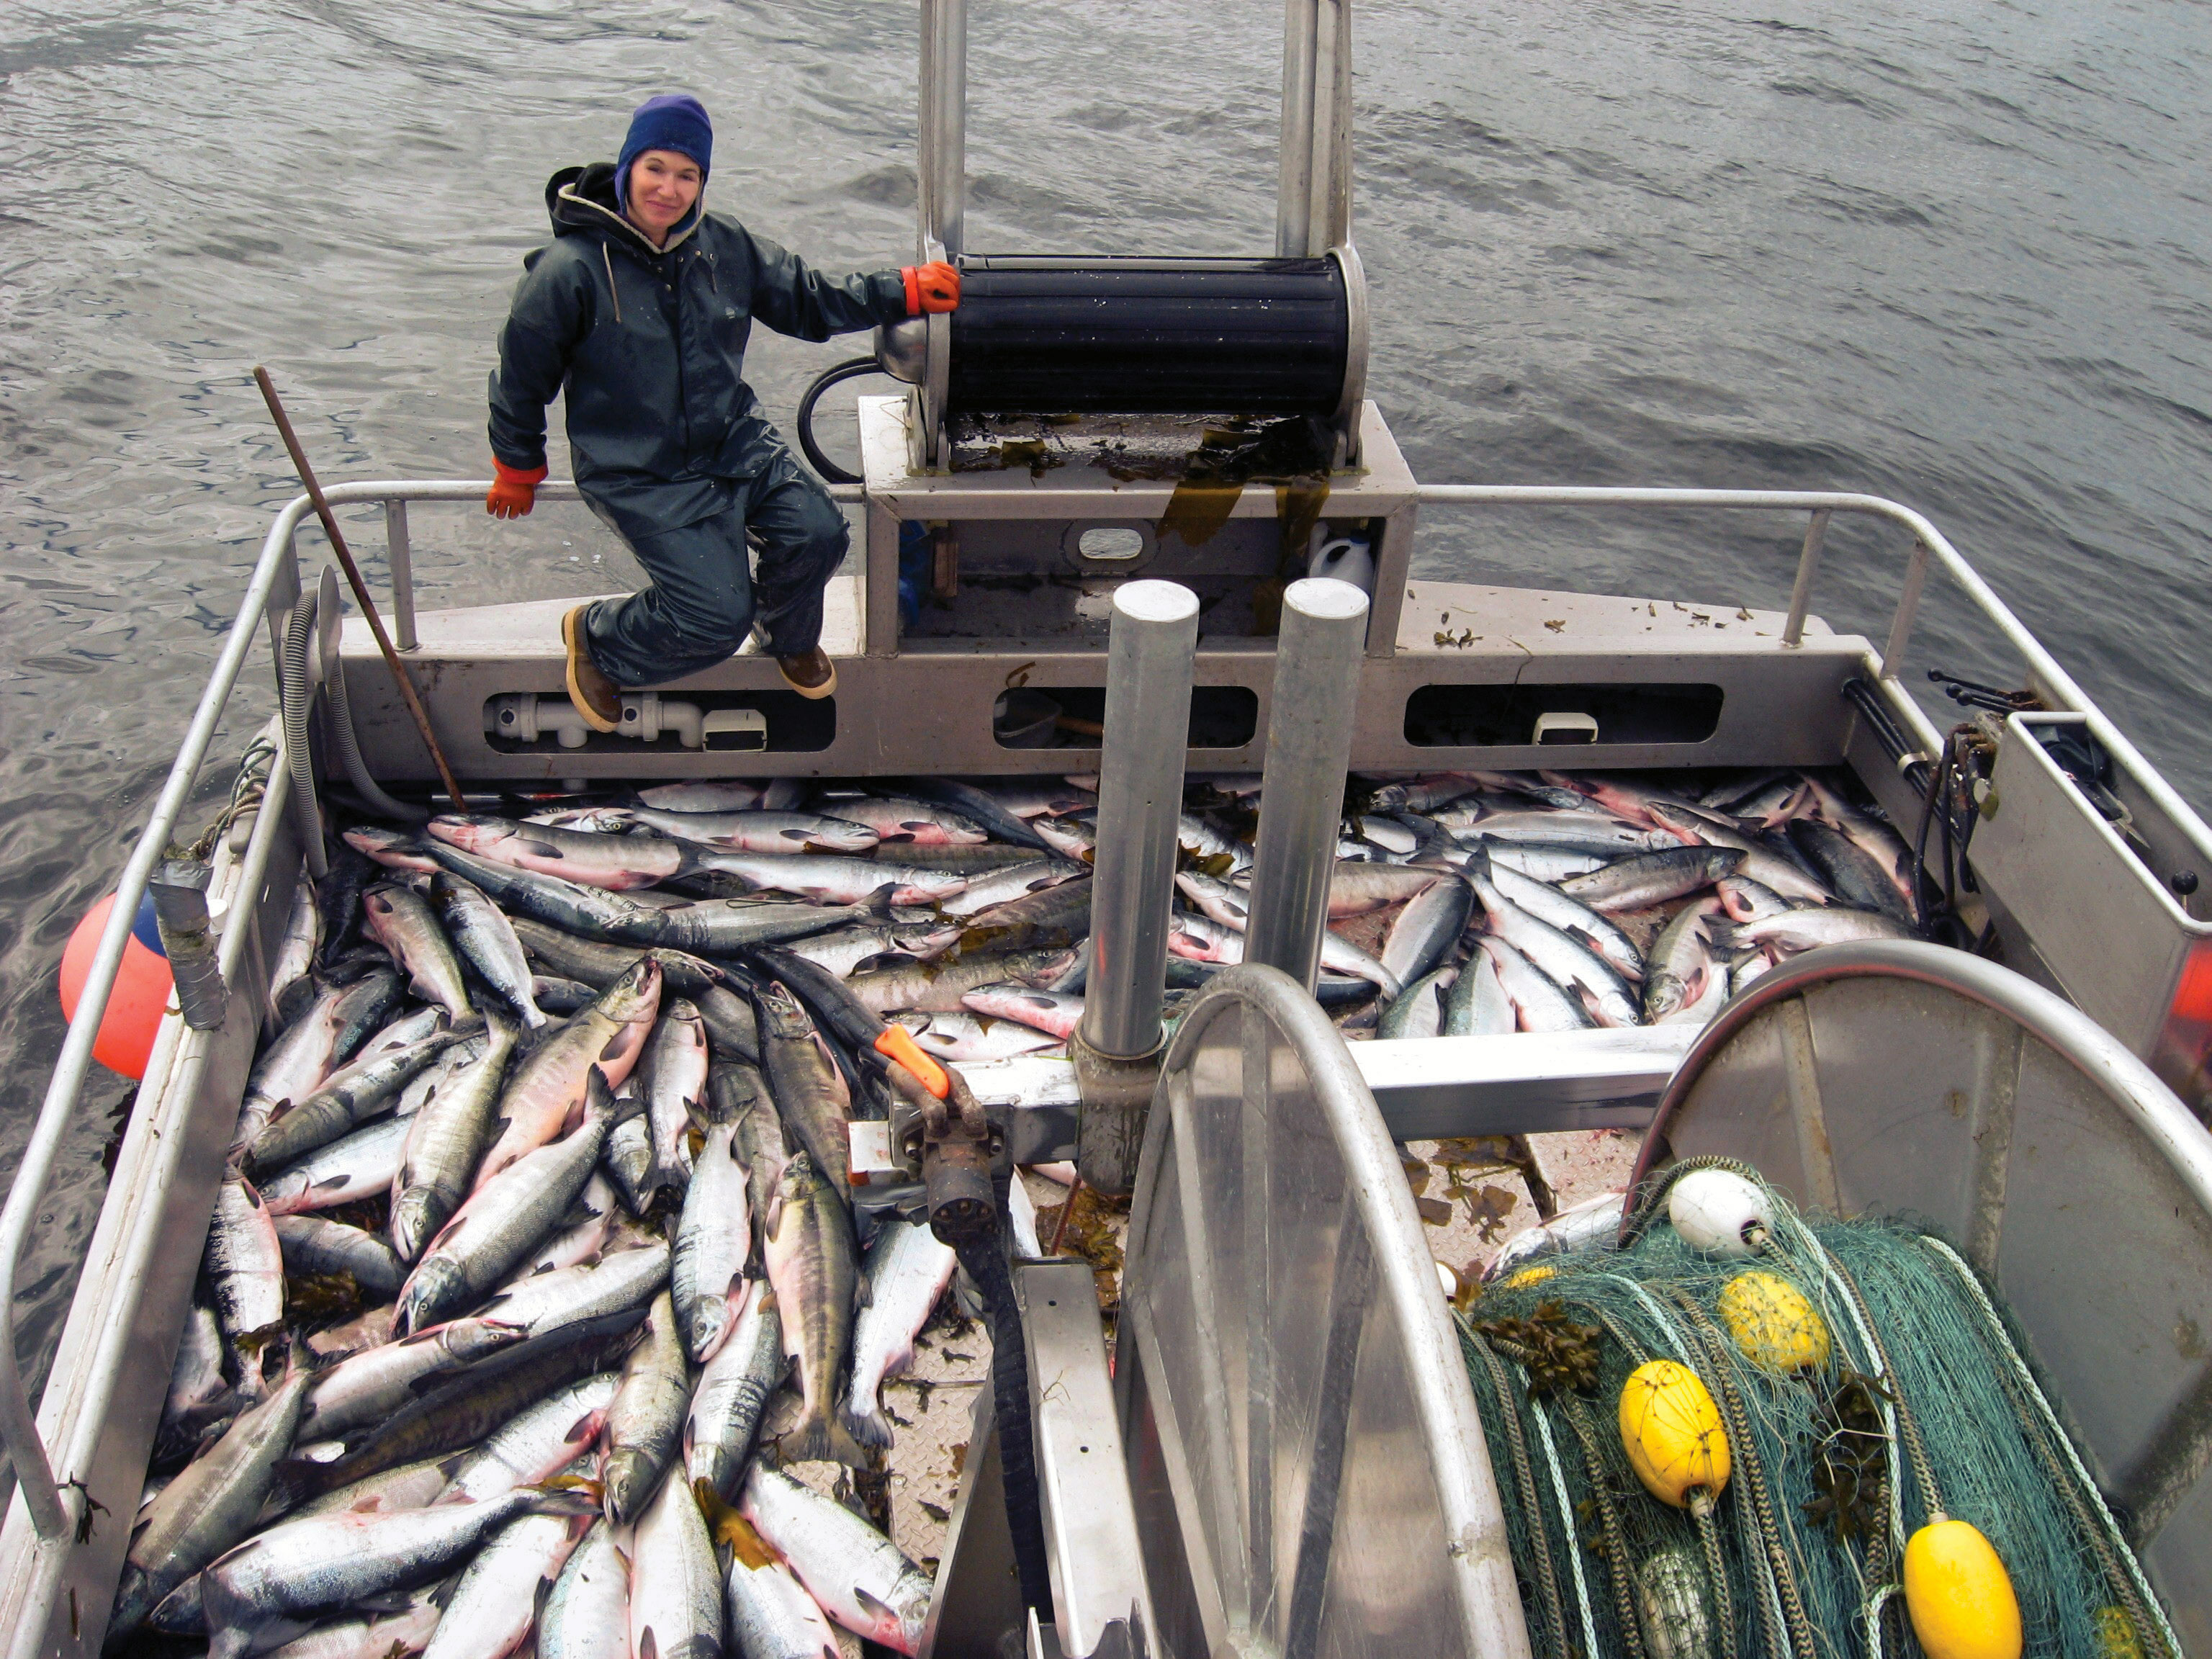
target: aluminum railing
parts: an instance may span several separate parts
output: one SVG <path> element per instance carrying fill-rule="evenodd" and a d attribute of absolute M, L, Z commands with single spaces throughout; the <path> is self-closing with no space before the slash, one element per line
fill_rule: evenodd
<path fill-rule="evenodd" d="M 0 1432 L 32 1520 L 41 1538 L 56 1539 L 76 1526 L 82 1496 L 56 1479 L 26 1389 L 15 1348 L 15 1296 L 20 1259 L 76 1107 L 135 915 L 155 866 L 172 838 L 262 621 L 293 605 L 301 590 L 295 536 L 313 509 L 304 494 L 287 504 L 271 526 L 166 782 L 118 882 L 117 895 L 0 1218 Z M 1754 510 L 1808 513 L 1811 517 L 1792 599 L 1787 641 L 1801 639 L 1831 516 L 1839 513 L 1882 520 L 1909 531 L 1916 539 L 1881 660 L 1882 673 L 1925 733 L 1929 729 L 1895 679 L 1932 558 L 2018 652 L 2048 701 L 2087 716 L 2090 728 L 2109 750 L 2135 769 L 2158 805 L 2201 845 L 2212 863 L 2212 835 L 1934 526 L 1915 510 L 1875 496 L 1832 492 L 1421 485 L 1418 499 L 1434 506 Z M 409 503 L 481 501 L 489 480 L 367 481 L 331 486 L 325 493 L 333 507 L 380 504 L 385 507 L 395 636 L 403 650 L 416 647 Z M 573 482 L 542 483 L 537 498 L 555 503 L 580 499 Z M 830 493 L 842 503 L 860 502 L 860 486 L 835 486 Z"/>
<path fill-rule="evenodd" d="M 2212 860 L 2212 830 L 2149 763 L 1934 524 L 1919 512 L 1880 496 L 1848 492 L 1529 486 L 1419 485 L 1416 498 L 1424 504 L 1463 507 L 1703 509 L 1799 512 L 1809 514 L 1782 641 L 1786 647 L 1800 644 L 1831 521 L 1836 514 L 1863 516 L 1906 529 L 1915 538 L 1880 660 L 1881 676 L 1927 737 L 1934 735 L 1899 675 L 1932 561 L 1948 574 L 1974 607 L 2019 654 L 2036 690 L 2055 708 L 2084 714 L 2088 728 L 2208 860 Z"/>

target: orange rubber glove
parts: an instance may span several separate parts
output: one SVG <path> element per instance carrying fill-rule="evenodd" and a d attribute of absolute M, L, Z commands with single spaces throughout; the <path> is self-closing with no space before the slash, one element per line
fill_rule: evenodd
<path fill-rule="evenodd" d="M 902 269 L 908 316 L 950 312 L 957 308 L 960 299 L 960 273 L 955 266 L 942 260 L 916 266 Z"/>
<path fill-rule="evenodd" d="M 510 467 L 494 458 L 495 480 L 486 495 L 486 509 L 491 515 L 503 519 L 513 519 L 529 514 L 534 505 L 535 487 L 548 477 L 548 468 L 543 465 L 527 471 Z"/>

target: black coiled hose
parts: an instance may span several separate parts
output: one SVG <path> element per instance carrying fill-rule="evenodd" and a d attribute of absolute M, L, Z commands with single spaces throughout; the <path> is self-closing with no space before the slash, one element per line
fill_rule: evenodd
<path fill-rule="evenodd" d="M 811 384 L 799 402 L 794 425 L 799 446 L 808 462 L 823 478 L 833 483 L 854 483 L 861 482 L 861 476 L 849 471 L 827 458 L 815 439 L 812 428 L 813 412 L 822 395 L 832 386 L 846 380 L 884 372 L 874 356 L 856 357 L 837 364 L 818 375 Z"/>

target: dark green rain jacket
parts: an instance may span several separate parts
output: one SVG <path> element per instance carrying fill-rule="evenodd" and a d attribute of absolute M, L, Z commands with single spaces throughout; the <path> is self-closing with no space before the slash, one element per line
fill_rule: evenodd
<path fill-rule="evenodd" d="M 728 506 L 727 481 L 754 477 L 786 451 L 743 376 L 743 358 L 753 322 L 811 342 L 905 318 L 904 282 L 897 270 L 830 278 L 730 218 L 696 210 L 659 251 L 618 212 L 611 163 L 556 173 L 545 191 L 556 240 L 529 255 L 500 340 L 500 364 L 489 380 L 490 448 L 504 465 L 526 471 L 545 464 L 546 404 L 563 392 L 575 481 L 620 532 L 633 538 L 696 523 Z"/>

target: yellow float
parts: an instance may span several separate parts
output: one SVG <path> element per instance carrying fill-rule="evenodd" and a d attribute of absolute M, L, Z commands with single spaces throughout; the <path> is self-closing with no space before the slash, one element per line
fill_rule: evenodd
<path fill-rule="evenodd" d="M 1938 1511 L 1910 1538 L 1903 1561 L 1906 1605 L 1916 1637 L 1929 1659 L 2018 1659 L 2023 1645 L 2022 1621 L 2016 1596 L 2003 1564 L 1986 1538 L 1969 1522 L 1949 1518 Z"/>
<path fill-rule="evenodd" d="M 1738 1349 L 1751 1364 L 1769 1373 L 1784 1374 L 1824 1365 L 1830 1357 L 1832 1340 L 1820 1314 L 1796 1286 L 1772 1273 L 1749 1270 L 1733 1278 L 1720 1293 L 1717 1310 Z"/>
<path fill-rule="evenodd" d="M 2095 1620 L 2100 1652 L 2105 1659 L 2146 1659 L 2145 1651 L 2131 1616 L 2119 1606 L 2107 1606 L 2098 1610 Z"/>
<path fill-rule="evenodd" d="M 1631 1465 L 1648 1492 L 1674 1508 L 1688 1508 L 1701 1491 L 1706 1502 L 1718 1496 L 1727 1483 L 1731 1468 L 1729 1445 L 1715 1402 L 1697 1373 L 1674 1361 L 1656 1358 L 1638 1367 L 1626 1380 L 1619 1406 L 1619 1428 Z"/>

